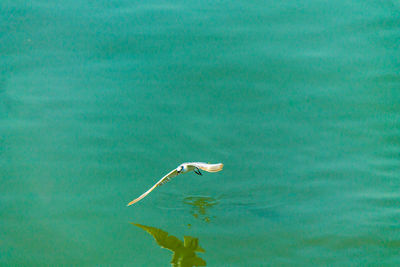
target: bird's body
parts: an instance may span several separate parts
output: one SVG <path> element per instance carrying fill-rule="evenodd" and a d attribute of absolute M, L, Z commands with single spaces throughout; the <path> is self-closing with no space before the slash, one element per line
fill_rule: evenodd
<path fill-rule="evenodd" d="M 200 171 L 200 169 L 208 172 L 216 172 L 221 171 L 223 167 L 223 163 L 213 164 L 209 164 L 201 162 L 186 162 L 188 163 L 183 163 L 162 178 L 147 191 L 137 198 L 129 203 L 128 204 L 127 206 L 131 205 L 139 201 L 149 194 L 152 191 L 158 186 L 160 186 L 164 184 L 174 177 L 180 174 L 183 174 L 192 171 L 199 175 L 202 175 Z"/>
<path fill-rule="evenodd" d="M 191 163 L 185 163 L 181 164 L 180 166 L 178 166 L 177 170 L 180 167 L 182 167 L 182 171 L 181 169 L 180 174 L 184 174 L 188 172 L 193 171 L 195 169 L 194 165 L 191 165 Z"/>

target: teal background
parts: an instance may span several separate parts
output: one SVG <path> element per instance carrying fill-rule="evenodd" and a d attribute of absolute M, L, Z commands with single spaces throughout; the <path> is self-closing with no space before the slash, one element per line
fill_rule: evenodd
<path fill-rule="evenodd" d="M 135 226 L 131 222 L 161 229 L 183 241 L 183 236 L 196 237 L 205 252 L 197 254 L 210 266 L 395 266 L 400 264 L 400 190 L 400 93 L 399 56 L 400 22 L 398 1 L 241 1 L 11 1 L 0 2 L 0 266 L 46 266 L 55 265 L 169 266 L 172 253 L 159 247 L 149 234 Z M 192 173 L 179 176 L 134 206 L 126 207 L 127 203 L 138 196 L 169 171 L 185 161 L 224 162 L 223 172 L 198 176 Z"/>

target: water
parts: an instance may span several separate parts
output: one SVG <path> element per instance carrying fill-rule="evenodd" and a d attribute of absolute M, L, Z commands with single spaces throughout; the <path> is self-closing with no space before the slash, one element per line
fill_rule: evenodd
<path fill-rule="evenodd" d="M 169 266 L 173 264 L 219 266 L 399 265 L 400 144 L 399 3 L 395 1 L 230 1 L 66 1 L 6 1 L 1 2 L 0 67 L 0 265 L 50 266 L 55 265 Z M 222 173 L 179 176 L 134 206 L 125 206 L 173 168 L 186 161 L 224 162 Z M 173 251 L 165 248 L 146 228 L 170 237 L 181 250 L 174 262 Z"/>

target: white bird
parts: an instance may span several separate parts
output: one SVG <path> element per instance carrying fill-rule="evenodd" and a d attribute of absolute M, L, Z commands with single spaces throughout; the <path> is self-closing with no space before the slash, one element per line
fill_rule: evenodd
<path fill-rule="evenodd" d="M 126 205 L 129 206 L 139 201 L 149 194 L 152 191 L 158 186 L 160 186 L 168 182 L 172 178 L 180 174 L 182 174 L 186 173 L 190 171 L 194 171 L 197 175 L 202 175 L 199 169 L 209 172 L 217 172 L 221 171 L 223 167 L 222 163 L 213 164 L 209 164 L 201 162 L 190 162 L 186 163 L 183 163 L 162 178 L 147 191 L 140 196 L 129 203 Z"/>

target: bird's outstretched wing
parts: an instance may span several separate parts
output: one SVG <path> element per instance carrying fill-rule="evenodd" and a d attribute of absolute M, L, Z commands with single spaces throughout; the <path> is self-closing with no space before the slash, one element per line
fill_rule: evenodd
<path fill-rule="evenodd" d="M 221 163 L 213 164 L 209 164 L 201 162 L 192 162 L 187 164 L 190 166 L 193 166 L 199 169 L 209 172 L 218 172 L 222 170 L 224 165 Z"/>
<path fill-rule="evenodd" d="M 140 196 L 129 203 L 126 205 L 129 206 L 139 201 L 149 194 L 152 191 L 158 186 L 159 186 L 166 183 L 167 182 L 172 178 L 178 175 L 178 173 L 176 169 L 174 169 L 162 178 L 147 191 Z"/>

